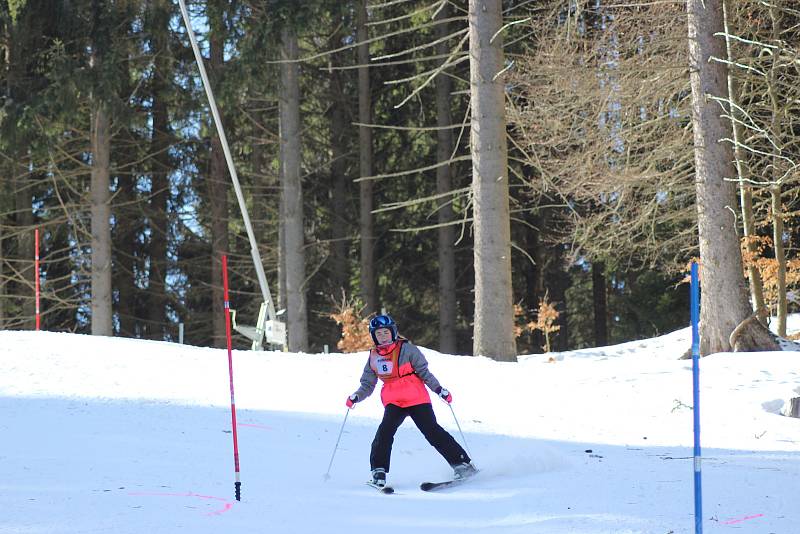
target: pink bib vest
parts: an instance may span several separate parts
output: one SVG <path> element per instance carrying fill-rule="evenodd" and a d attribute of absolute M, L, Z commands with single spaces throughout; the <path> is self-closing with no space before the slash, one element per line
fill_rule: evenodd
<path fill-rule="evenodd" d="M 403 408 L 431 402 L 427 389 L 421 379 L 416 375 L 410 362 L 405 358 L 401 358 L 403 340 L 398 340 L 392 350 L 386 354 L 382 355 L 375 349 L 370 350 L 370 366 L 377 376 L 383 383 L 381 394 L 383 405 L 393 404 Z"/>

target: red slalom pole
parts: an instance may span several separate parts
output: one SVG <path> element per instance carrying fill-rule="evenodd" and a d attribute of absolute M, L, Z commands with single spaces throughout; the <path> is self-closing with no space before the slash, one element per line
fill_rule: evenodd
<path fill-rule="evenodd" d="M 227 256 L 223 254 L 222 261 L 224 296 L 224 306 L 226 330 L 227 348 L 229 367 L 229 371 L 231 402 L 231 411 L 235 472 L 235 499 L 240 502 L 241 492 L 240 471 L 237 428 L 234 389 L 232 354 L 231 326 L 228 281 Z"/>
<path fill-rule="evenodd" d="M 39 230 L 38 227 L 35 231 L 35 256 L 34 260 L 35 266 L 35 327 L 36 331 L 40 331 L 40 277 L 39 254 Z"/>

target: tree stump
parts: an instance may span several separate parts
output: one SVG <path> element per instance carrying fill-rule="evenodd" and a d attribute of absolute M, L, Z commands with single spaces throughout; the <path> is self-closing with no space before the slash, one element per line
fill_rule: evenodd
<path fill-rule="evenodd" d="M 790 407 L 788 415 L 795 418 L 800 418 L 800 397 L 795 397 L 790 400 Z"/>
<path fill-rule="evenodd" d="M 729 339 L 733 352 L 781 351 L 781 348 L 777 338 L 770 330 L 759 321 L 757 312 L 742 321 L 734 330 L 731 334 Z"/>

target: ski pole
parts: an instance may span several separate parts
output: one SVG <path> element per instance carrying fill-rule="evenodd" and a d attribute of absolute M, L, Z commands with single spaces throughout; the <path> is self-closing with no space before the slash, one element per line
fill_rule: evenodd
<path fill-rule="evenodd" d="M 324 476 L 324 481 L 330 479 L 330 472 L 339 443 L 347 420 L 351 408 L 348 408 L 345 415 L 344 420 L 341 426 L 340 430 L 329 464 L 328 469 Z"/>
<path fill-rule="evenodd" d="M 451 404 L 447 403 L 452 413 L 460 434 L 461 434 L 462 440 L 464 442 L 464 446 L 469 456 L 472 457 L 471 453 L 470 451 L 465 437 L 458 420 L 453 409 Z"/>

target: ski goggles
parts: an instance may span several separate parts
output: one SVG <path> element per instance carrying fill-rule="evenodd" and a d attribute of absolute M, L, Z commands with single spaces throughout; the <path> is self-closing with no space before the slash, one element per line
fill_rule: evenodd
<path fill-rule="evenodd" d="M 382 328 L 387 328 L 391 329 L 395 324 L 391 317 L 384 315 L 379 315 L 370 320 L 370 330 L 374 331 L 374 330 Z"/>

